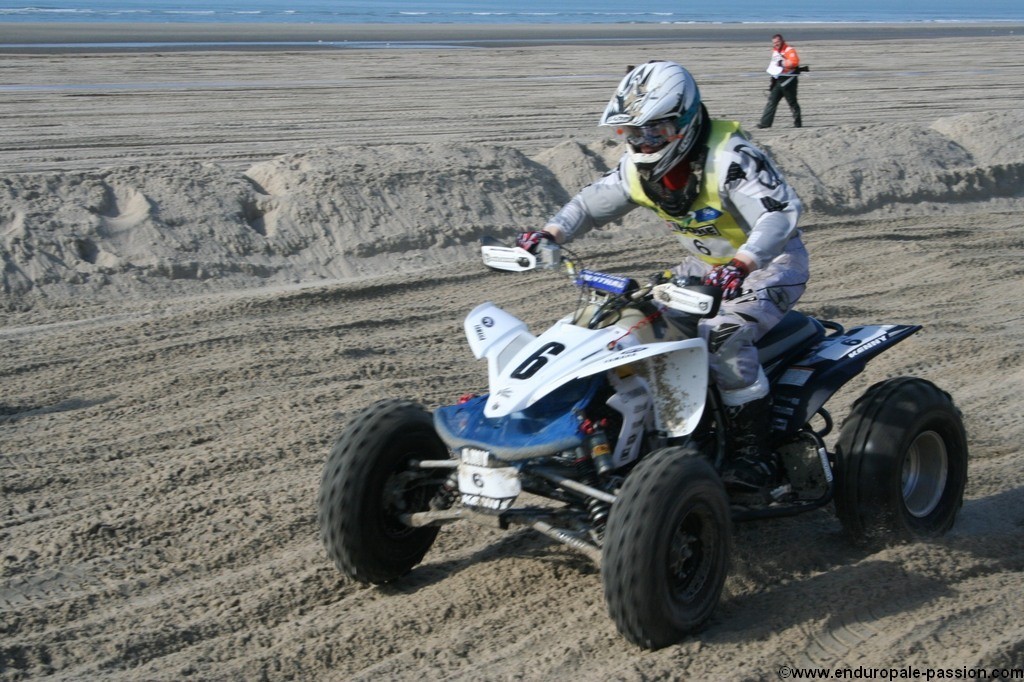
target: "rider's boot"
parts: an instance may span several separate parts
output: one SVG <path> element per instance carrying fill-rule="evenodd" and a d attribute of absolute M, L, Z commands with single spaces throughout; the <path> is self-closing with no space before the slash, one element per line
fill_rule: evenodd
<path fill-rule="evenodd" d="M 727 487 L 741 490 L 756 491 L 771 487 L 779 483 L 781 468 L 778 455 L 769 448 L 771 408 L 771 396 L 766 396 L 740 405 L 726 407 L 728 420 L 727 445 L 730 455 L 722 474 L 722 478 Z"/>

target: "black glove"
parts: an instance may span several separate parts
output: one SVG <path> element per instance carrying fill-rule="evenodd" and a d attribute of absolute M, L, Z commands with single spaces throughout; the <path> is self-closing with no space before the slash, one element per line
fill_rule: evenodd
<path fill-rule="evenodd" d="M 545 240 L 554 242 L 555 238 L 549 233 L 545 231 L 527 231 L 519 234 L 516 238 L 516 245 L 531 253 L 536 254 L 537 247 Z"/>
<path fill-rule="evenodd" d="M 721 288 L 724 300 L 732 300 L 742 293 L 742 284 L 749 273 L 746 266 L 738 260 L 734 259 L 727 264 L 714 267 L 704 278 L 704 284 Z"/>

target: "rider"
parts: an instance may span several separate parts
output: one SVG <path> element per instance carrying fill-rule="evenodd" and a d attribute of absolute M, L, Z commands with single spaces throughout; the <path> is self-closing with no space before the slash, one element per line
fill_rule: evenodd
<path fill-rule="evenodd" d="M 728 443 L 731 454 L 722 477 L 730 487 L 753 490 L 776 484 L 781 469 L 777 454 L 768 447 L 771 405 L 768 382 L 753 344 L 779 322 L 804 291 L 809 275 L 808 256 L 796 227 L 803 205 L 767 153 L 752 144 L 737 122 L 710 119 L 692 75 L 678 63 L 654 60 L 631 70 L 622 80 L 599 121 L 626 143 L 626 150 L 616 168 L 580 191 L 548 221 L 543 230 L 521 233 L 516 244 L 533 252 L 547 239 L 562 244 L 578 233 L 614 221 L 641 205 L 665 220 L 688 254 L 672 272 L 679 277 L 697 276 L 723 290 L 723 304 L 717 317 L 702 320 L 699 330 L 710 351 L 710 366 L 728 415 Z"/>

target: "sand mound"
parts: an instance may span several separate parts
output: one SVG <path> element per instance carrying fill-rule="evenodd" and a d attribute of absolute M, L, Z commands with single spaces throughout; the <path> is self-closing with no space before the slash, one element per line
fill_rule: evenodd
<path fill-rule="evenodd" d="M 43 298 L 53 305 L 87 292 L 92 297 L 157 295 L 164 291 L 195 291 L 341 278 L 421 267 L 447 259 L 467 257 L 466 249 L 485 231 L 503 234 L 543 220 L 545 211 L 563 198 L 549 173 L 514 150 L 500 147 L 455 147 L 441 144 L 390 148 L 316 149 L 254 165 L 243 174 L 209 163 L 177 163 L 156 167 L 126 167 L 95 172 L 14 175 L 3 180 L 0 207 L 0 254 L 4 262 L 3 287 L 10 309 Z"/>
<path fill-rule="evenodd" d="M 929 126 L 882 124 L 844 126 L 834 129 L 791 132 L 770 147 L 789 178 L 798 189 L 810 212 L 820 216 L 848 216 L 880 210 L 903 214 L 940 210 L 935 204 L 955 204 L 1022 197 L 1020 189 L 1024 173 L 1024 140 L 1020 132 L 1024 119 L 1023 112 L 1004 112 L 997 114 L 973 114 L 939 119 Z"/>
<path fill-rule="evenodd" d="M 484 232 L 508 237 L 523 228 L 539 225 L 577 189 L 614 166 L 621 150 L 607 139 L 569 141 L 529 158 L 504 146 L 436 144 L 316 149 L 275 158 L 239 172 L 211 163 L 177 162 L 159 166 L 133 166 L 86 172 L 11 175 L 0 181 L 0 252 L 4 265 L 2 285 L 8 310 L 65 305 L 83 294 L 99 299 L 202 292 L 406 272 L 439 263 L 475 257 L 475 243 Z M 1000 201 L 1019 205 L 1024 177 L 1024 113 L 1007 112 L 943 118 L 928 126 L 881 124 L 795 131 L 773 140 L 769 147 L 809 208 L 806 222 L 880 212 L 898 215 L 944 212 L 959 204 Z M 651 217 L 641 210 L 607 231 L 612 235 L 633 228 L 651 229 Z"/>

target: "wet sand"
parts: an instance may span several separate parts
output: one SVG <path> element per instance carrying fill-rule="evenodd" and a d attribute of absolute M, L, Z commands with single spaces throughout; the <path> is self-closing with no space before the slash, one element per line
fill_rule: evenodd
<path fill-rule="evenodd" d="M 523 24 L 295 24 L 115 23 L 34 23 L 0 22 L 0 53 L 24 51 L 68 50 L 72 51 L 162 49 L 172 46 L 176 49 L 321 49 L 386 44 L 394 47 L 417 46 L 513 47 L 551 45 L 610 45 L 643 42 L 711 43 L 722 42 L 763 42 L 778 31 L 798 42 L 808 40 L 923 40 L 945 38 L 982 38 L 1021 35 L 1024 24 L 1005 23 L 839 24 Z"/>

